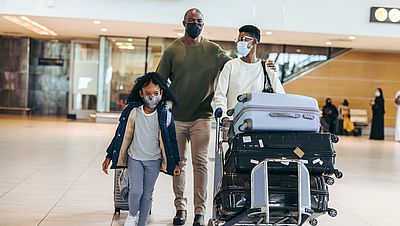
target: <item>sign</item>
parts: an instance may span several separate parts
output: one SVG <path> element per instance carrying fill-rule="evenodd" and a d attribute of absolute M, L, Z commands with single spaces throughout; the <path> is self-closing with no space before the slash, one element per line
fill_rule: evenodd
<path fill-rule="evenodd" d="M 63 66 L 64 64 L 64 60 L 62 59 L 43 58 L 39 58 L 39 60 L 38 64 L 42 66 Z"/>
<path fill-rule="evenodd" d="M 381 23 L 389 23 L 400 24 L 400 8 L 396 8 L 378 7 L 371 7 L 370 12 L 370 22 Z"/>

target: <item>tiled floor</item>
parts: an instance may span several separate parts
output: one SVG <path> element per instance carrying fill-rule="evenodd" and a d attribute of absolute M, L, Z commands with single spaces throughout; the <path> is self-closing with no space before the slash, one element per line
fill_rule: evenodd
<path fill-rule="evenodd" d="M 105 175 L 99 168 L 105 154 L 105 149 L 115 129 L 116 124 L 105 124 L 68 121 L 61 119 L 25 118 L 0 115 L 0 226 L 27 225 L 55 226 L 102 225 L 123 225 L 126 215 L 126 211 L 119 216 L 113 216 L 112 183 L 112 175 Z M 384 226 L 398 225 L 398 214 L 400 210 L 400 144 L 391 140 L 383 141 L 370 141 L 366 138 L 341 137 L 341 142 L 335 146 L 338 152 L 337 167 L 344 172 L 344 177 L 331 187 L 331 206 L 337 209 L 339 214 L 335 219 L 325 215 L 319 218 L 319 225 Z M 169 225 L 174 214 L 171 177 L 160 175 L 154 196 L 153 211 L 149 225 Z M 207 219 L 211 214 L 211 183 L 209 191 Z M 213 163 L 209 162 L 210 182 L 212 181 Z M 191 197 L 191 189 L 188 188 L 189 206 L 192 206 Z M 193 219 L 193 211 L 189 208 L 189 219 Z M 191 188 L 192 184 L 188 182 L 187 187 Z M 192 182 L 190 173 L 188 181 Z"/>

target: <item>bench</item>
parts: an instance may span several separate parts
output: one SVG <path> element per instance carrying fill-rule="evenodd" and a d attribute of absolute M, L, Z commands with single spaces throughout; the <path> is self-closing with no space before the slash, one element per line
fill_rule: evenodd
<path fill-rule="evenodd" d="M 361 135 L 362 133 L 362 128 L 367 127 L 369 124 L 368 116 L 367 111 L 366 109 L 352 109 L 351 107 L 350 112 L 350 120 L 354 123 L 355 129 L 355 135 Z"/>
<path fill-rule="evenodd" d="M 24 107 L 18 107 L 4 106 L 0 106 L 0 110 L 9 111 L 23 111 L 24 113 L 28 113 L 30 115 L 32 111 L 32 108 Z"/>

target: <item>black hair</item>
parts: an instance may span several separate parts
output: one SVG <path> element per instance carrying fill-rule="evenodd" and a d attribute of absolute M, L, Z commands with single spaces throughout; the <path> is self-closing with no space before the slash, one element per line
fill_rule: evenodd
<path fill-rule="evenodd" d="M 194 11 L 198 12 L 199 13 L 204 17 L 203 13 L 197 8 L 192 8 L 188 10 L 187 10 L 185 14 L 184 13 L 184 18 L 183 18 L 185 22 L 186 20 L 186 18 L 189 13 L 189 12 Z"/>
<path fill-rule="evenodd" d="M 149 72 L 137 78 L 128 98 L 127 102 L 129 103 L 136 102 L 143 102 L 142 98 L 139 91 L 150 83 L 152 83 L 159 86 L 161 90 L 163 90 L 162 98 L 160 102 L 160 103 L 164 104 L 168 101 L 169 101 L 173 103 L 173 105 L 177 105 L 176 99 L 175 98 L 169 89 L 167 81 L 159 74 L 156 72 Z"/>
<path fill-rule="evenodd" d="M 257 43 L 261 42 L 260 41 L 260 31 L 256 26 L 250 25 L 245 25 L 240 28 L 239 27 L 239 32 L 243 32 L 251 34 L 251 36 L 257 40 Z"/>
<path fill-rule="evenodd" d="M 380 92 L 380 94 L 379 98 L 383 98 L 381 99 L 384 100 L 383 92 L 382 88 L 381 88 L 376 89 Z"/>
<path fill-rule="evenodd" d="M 326 98 L 325 103 L 328 104 L 330 100 L 331 104 L 332 102 L 331 98 Z"/>
<path fill-rule="evenodd" d="M 343 106 L 349 106 L 349 103 L 347 99 L 344 99 L 343 104 Z"/>

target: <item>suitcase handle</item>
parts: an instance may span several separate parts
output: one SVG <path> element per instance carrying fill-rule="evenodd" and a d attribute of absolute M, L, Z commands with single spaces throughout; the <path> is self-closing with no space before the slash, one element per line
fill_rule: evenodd
<path fill-rule="evenodd" d="M 294 113 L 278 112 L 271 112 L 269 115 L 272 117 L 282 117 L 295 118 L 299 118 L 302 116 L 298 113 Z"/>

